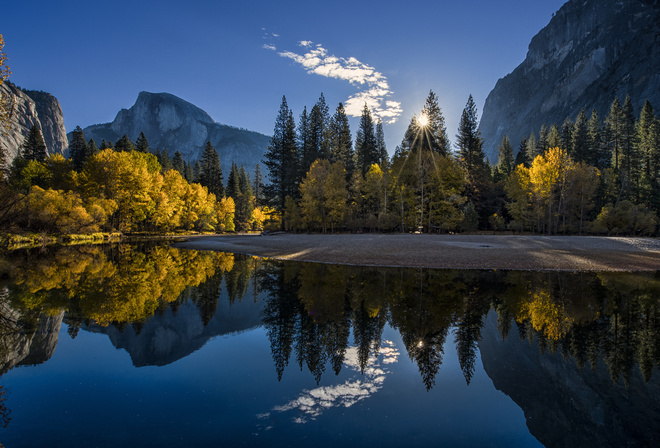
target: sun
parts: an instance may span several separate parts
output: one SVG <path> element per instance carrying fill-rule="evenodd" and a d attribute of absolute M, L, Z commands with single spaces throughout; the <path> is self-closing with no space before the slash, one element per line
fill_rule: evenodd
<path fill-rule="evenodd" d="M 418 117 L 417 122 L 418 125 L 423 128 L 427 126 L 429 124 L 429 120 L 428 116 L 424 113 L 423 113 Z"/>

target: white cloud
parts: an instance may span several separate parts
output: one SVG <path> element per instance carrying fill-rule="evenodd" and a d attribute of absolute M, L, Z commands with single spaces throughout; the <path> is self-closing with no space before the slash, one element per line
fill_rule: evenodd
<path fill-rule="evenodd" d="M 276 45 L 268 44 L 264 44 L 263 47 L 264 49 L 273 50 L 271 51 L 275 51 L 278 49 L 274 46 Z"/>
<path fill-rule="evenodd" d="M 382 119 L 388 123 L 395 123 L 402 112 L 401 103 L 390 99 L 392 92 L 385 76 L 374 68 L 361 62 L 354 57 L 343 58 L 328 54 L 327 50 L 318 44 L 313 48 L 313 42 L 304 40 L 299 42 L 298 46 L 309 49 L 302 54 L 290 51 L 283 51 L 278 53 L 281 57 L 289 58 L 302 66 L 308 73 L 347 81 L 360 89 L 357 93 L 349 97 L 345 103 L 346 113 L 351 116 L 360 117 L 365 103 L 370 108 L 375 119 Z M 268 49 L 275 49 L 271 45 Z"/>

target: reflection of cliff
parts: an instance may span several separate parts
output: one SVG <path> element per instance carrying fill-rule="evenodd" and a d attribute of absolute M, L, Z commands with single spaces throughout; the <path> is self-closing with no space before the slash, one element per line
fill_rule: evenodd
<path fill-rule="evenodd" d="M 156 314 L 144 321 L 138 333 L 134 326 L 125 326 L 122 331 L 111 325 L 106 327 L 94 325 L 83 328 L 89 331 L 107 334 L 115 347 L 125 349 L 130 355 L 134 365 L 138 367 L 150 365 L 166 365 L 185 357 L 199 349 L 209 340 L 217 336 L 247 331 L 261 325 L 262 301 L 255 302 L 247 298 L 232 304 L 224 293 L 218 301 L 216 313 L 205 326 L 198 306 L 190 301 L 180 304 L 175 313 L 170 306 L 164 312 Z"/>
<path fill-rule="evenodd" d="M 60 328 L 64 313 L 63 311 L 53 316 L 42 315 L 33 317 L 25 315 L 13 308 L 4 300 L 0 300 L 0 375 L 19 365 L 33 365 L 43 363 L 51 358 L 57 345 Z"/>
<path fill-rule="evenodd" d="M 566 361 L 561 354 L 541 353 L 536 343 L 530 345 L 527 341 L 523 341 L 512 331 L 504 342 L 498 332 L 496 314 L 491 311 L 486 320 L 482 332 L 482 339 L 479 345 L 484 368 L 497 389 L 511 397 L 524 411 L 530 432 L 547 447 L 577 447 L 590 446 L 609 447 L 632 446 L 654 446 L 660 438 L 660 372 L 655 371 L 647 384 L 636 366 L 630 377 L 630 383 L 627 389 L 620 380 L 615 386 L 612 382 L 609 370 L 601 360 L 593 371 L 587 364 L 581 372 L 572 359 Z"/>

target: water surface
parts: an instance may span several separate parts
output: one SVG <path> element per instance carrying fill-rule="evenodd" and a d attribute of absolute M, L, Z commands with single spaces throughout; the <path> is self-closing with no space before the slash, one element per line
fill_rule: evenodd
<path fill-rule="evenodd" d="M 12 254 L 15 276 L 0 285 L 0 441 L 6 447 L 61 446 L 350 446 L 368 445 L 381 446 L 656 446 L 660 434 L 659 309 L 660 277 L 656 274 L 588 274 L 364 268 L 320 264 L 276 262 L 233 254 L 177 250 L 164 245 L 121 245 L 53 249 Z"/>

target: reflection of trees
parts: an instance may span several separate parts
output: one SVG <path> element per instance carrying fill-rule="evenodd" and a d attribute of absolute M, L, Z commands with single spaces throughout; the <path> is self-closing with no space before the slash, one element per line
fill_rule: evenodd
<path fill-rule="evenodd" d="M 14 306 L 39 313 L 56 314 L 63 309 L 67 310 L 65 321 L 69 326 L 69 334 L 74 338 L 81 325 L 93 322 L 103 325 L 114 323 L 119 327 L 129 322 L 134 323 L 139 331 L 140 323 L 167 304 L 177 301 L 188 288 L 204 284 L 205 291 L 214 289 L 213 293 L 204 294 L 205 299 L 215 295 L 216 304 L 219 292 L 216 284 L 212 282 L 207 286 L 205 282 L 233 265 L 233 254 L 176 250 L 167 246 L 140 246 L 123 245 L 105 247 L 99 246 L 90 247 L 82 246 L 60 248 L 49 254 L 19 252 L 11 261 L 16 267 L 13 281 L 9 286 L 9 298 Z M 207 318 L 215 312 L 215 306 L 211 311 L 203 307 L 203 316 Z"/>
<path fill-rule="evenodd" d="M 351 329 L 360 367 L 364 369 L 371 353 L 377 352 L 386 321 L 399 331 L 409 356 L 418 366 L 422 380 L 428 389 L 432 388 L 443 361 L 446 339 L 452 327 L 459 364 L 468 384 L 472 379 L 484 318 L 492 308 L 497 314 L 497 324 L 502 337 L 507 338 L 514 325 L 521 338 L 536 343 L 541 351 L 559 352 L 582 368 L 588 364 L 592 367 L 601 359 L 607 363 L 614 381 L 621 377 L 626 381 L 636 363 L 647 380 L 660 360 L 660 310 L 657 304 L 660 291 L 660 281 L 643 274 L 608 275 L 522 272 L 468 272 L 440 270 L 362 268 L 316 264 L 273 264 L 268 265 L 262 287 L 268 294 L 264 323 L 267 328 L 277 372 L 280 379 L 293 352 L 301 370 L 306 365 L 318 383 L 329 361 L 335 374 L 341 370 Z"/>

